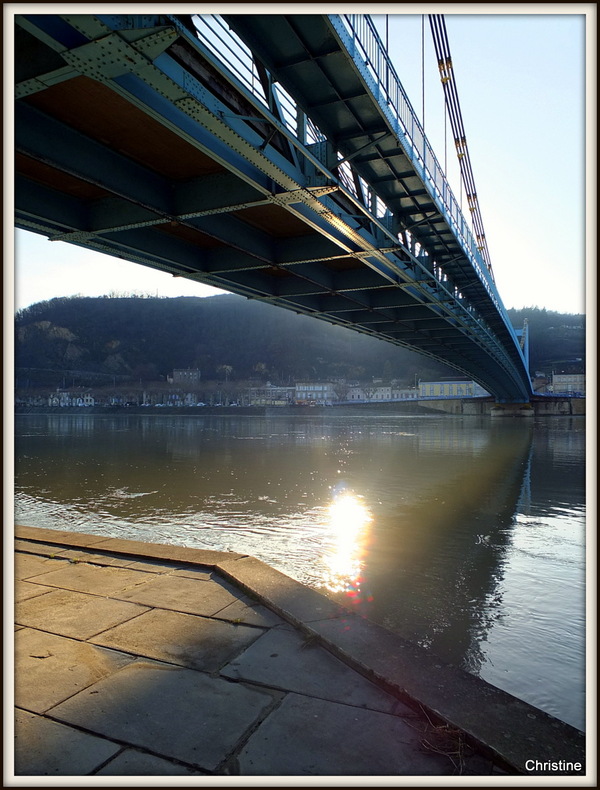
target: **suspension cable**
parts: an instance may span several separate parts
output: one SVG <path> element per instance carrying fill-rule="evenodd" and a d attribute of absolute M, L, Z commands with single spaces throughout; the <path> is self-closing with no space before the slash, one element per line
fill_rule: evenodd
<path fill-rule="evenodd" d="M 443 87 L 446 106 L 454 138 L 461 175 L 461 188 L 464 181 L 468 206 L 472 216 L 477 246 L 493 279 L 492 267 L 479 206 L 462 117 L 444 18 L 442 14 L 429 14 L 429 20 L 440 73 L 440 77 Z"/>
<path fill-rule="evenodd" d="M 425 54 L 425 41 L 424 37 L 425 15 L 422 15 L 421 23 L 421 69 L 422 91 L 422 124 L 424 130 L 425 128 Z"/>

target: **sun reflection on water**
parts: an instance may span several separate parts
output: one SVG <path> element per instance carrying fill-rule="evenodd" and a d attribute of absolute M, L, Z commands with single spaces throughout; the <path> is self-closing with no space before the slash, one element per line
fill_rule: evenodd
<path fill-rule="evenodd" d="M 322 586 L 335 593 L 344 593 L 355 600 L 362 600 L 362 571 L 368 533 L 368 526 L 373 519 L 361 496 L 345 490 L 335 494 L 333 500 L 327 509 L 326 529 L 329 540 L 323 559 L 324 569 Z"/>

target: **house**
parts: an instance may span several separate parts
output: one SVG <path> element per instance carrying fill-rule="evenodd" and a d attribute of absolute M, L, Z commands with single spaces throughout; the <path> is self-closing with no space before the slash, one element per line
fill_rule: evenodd
<path fill-rule="evenodd" d="M 418 391 L 415 387 L 407 388 L 400 388 L 396 386 L 392 386 L 392 400 L 404 400 L 413 399 L 418 397 Z"/>
<path fill-rule="evenodd" d="M 294 402 L 295 392 L 295 388 L 291 386 L 289 387 L 282 387 L 267 385 L 268 386 L 250 388 L 248 392 L 248 404 L 255 406 L 285 406 Z"/>
<path fill-rule="evenodd" d="M 57 390 L 56 392 L 51 394 L 48 399 L 48 405 L 52 407 L 68 407 L 72 405 L 76 405 L 76 398 L 72 398 L 70 392 Z"/>
<path fill-rule="evenodd" d="M 389 402 L 393 401 L 413 399 L 418 397 L 418 393 L 416 389 L 412 388 L 401 388 L 396 385 L 382 384 L 378 384 L 375 382 L 372 384 L 352 385 L 348 389 L 346 400 L 350 402 L 362 403 L 379 402 Z"/>
<path fill-rule="evenodd" d="M 185 386 L 190 385 L 194 385 L 200 383 L 201 377 L 201 373 L 200 369 L 174 369 L 171 381 L 172 384 Z"/>
<path fill-rule="evenodd" d="M 423 398 L 432 397 L 482 397 L 489 396 L 489 393 L 474 381 L 464 380 L 446 381 L 419 381 L 419 397 Z"/>

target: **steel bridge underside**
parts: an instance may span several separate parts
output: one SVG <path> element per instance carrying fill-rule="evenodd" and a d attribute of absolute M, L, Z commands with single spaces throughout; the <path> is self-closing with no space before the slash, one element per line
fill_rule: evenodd
<path fill-rule="evenodd" d="M 528 401 L 531 387 L 517 338 L 467 257 L 378 102 L 328 16 L 236 15 L 225 20 L 252 49 L 264 95 L 261 102 L 197 36 L 191 17 L 107 15 L 36 15 L 16 17 L 15 208 L 17 227 L 145 265 L 348 327 L 444 362 L 477 382 L 502 401 Z M 279 82 L 327 139 L 309 144 L 286 126 L 271 84 Z M 340 157 L 352 163 L 353 190 L 342 178 Z M 389 207 L 382 216 L 372 207 L 375 194 Z"/>

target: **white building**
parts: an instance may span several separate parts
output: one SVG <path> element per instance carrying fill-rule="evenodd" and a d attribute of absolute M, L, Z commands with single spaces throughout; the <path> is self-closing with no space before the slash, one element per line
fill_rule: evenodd
<path fill-rule="evenodd" d="M 295 386 L 295 393 L 294 398 L 296 403 L 308 405 L 314 404 L 319 405 L 329 405 L 334 401 L 338 399 L 335 389 L 335 385 L 330 382 L 325 383 L 297 383 Z"/>
<path fill-rule="evenodd" d="M 201 371 L 198 369 L 174 369 L 171 381 L 174 385 L 192 385 L 200 383 L 201 379 Z"/>
<path fill-rule="evenodd" d="M 404 388 L 392 387 L 392 400 L 401 400 L 414 399 L 418 397 L 418 390 L 415 388 Z"/>
<path fill-rule="evenodd" d="M 554 394 L 585 394 L 586 390 L 586 379 L 585 374 L 558 374 L 552 373 L 552 390 Z"/>
<path fill-rule="evenodd" d="M 295 396 L 295 387 L 281 387 L 269 385 L 265 387 L 260 387 L 250 388 L 248 392 L 248 404 L 256 406 L 285 406 L 294 402 Z"/>
<path fill-rule="evenodd" d="M 56 393 L 52 393 L 48 398 L 48 405 L 52 407 L 69 407 L 73 406 L 86 407 L 91 407 L 95 405 L 95 398 L 89 393 L 78 395 L 72 395 L 68 392 L 57 391 Z"/>
<path fill-rule="evenodd" d="M 350 402 L 362 403 L 405 400 L 414 399 L 418 397 L 418 391 L 413 388 L 401 388 L 391 385 L 374 385 L 363 384 L 349 387 L 346 397 L 346 400 Z"/>

